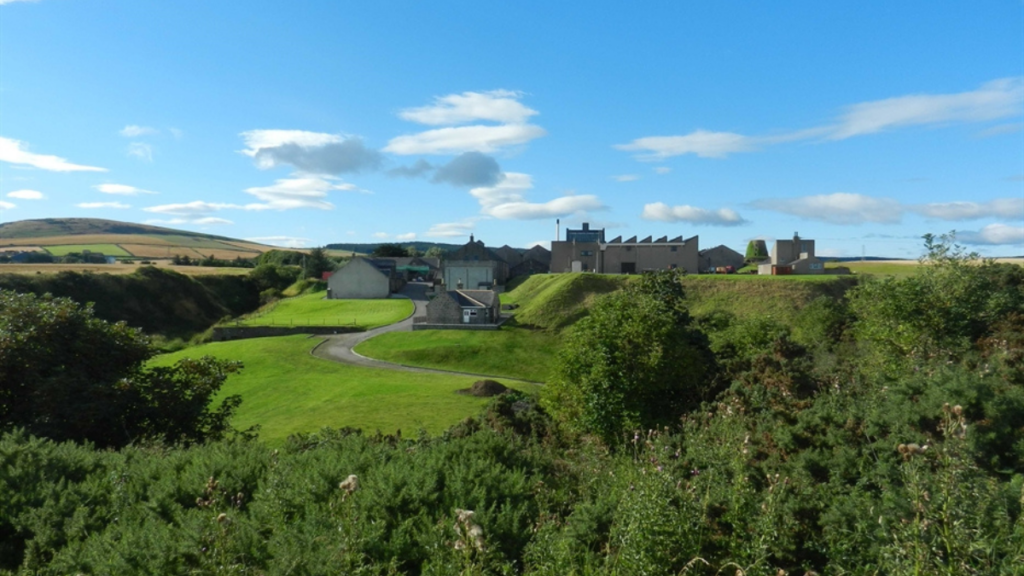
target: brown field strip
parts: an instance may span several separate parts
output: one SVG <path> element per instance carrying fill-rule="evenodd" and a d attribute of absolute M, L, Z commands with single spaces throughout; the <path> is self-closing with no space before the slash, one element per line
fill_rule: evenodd
<path fill-rule="evenodd" d="M 234 246 L 247 251 L 253 251 L 261 253 L 274 249 L 278 249 L 276 247 L 241 241 L 222 241 L 223 244 Z"/>
<path fill-rule="evenodd" d="M 141 258 L 170 258 L 176 255 L 185 256 L 192 258 L 199 258 L 203 256 L 193 249 L 177 246 L 166 246 L 146 244 L 122 244 L 119 245 L 134 256 Z"/>
<path fill-rule="evenodd" d="M 0 264 L 0 274 L 19 274 L 23 275 L 46 274 L 54 274 L 65 271 L 116 274 L 131 274 L 141 266 L 137 264 L 119 264 Z M 251 270 L 247 268 L 184 266 L 172 266 L 167 261 L 156 264 L 158 268 L 170 270 L 189 276 L 216 275 L 245 275 Z"/>
<path fill-rule="evenodd" d="M 233 260 L 237 257 L 248 258 L 253 258 L 258 257 L 261 253 L 247 251 L 223 249 L 205 248 L 195 248 L 194 251 L 198 252 L 202 257 L 211 256 L 218 259 Z"/>
<path fill-rule="evenodd" d="M 0 247 L 0 252 L 17 252 L 21 251 L 26 252 L 40 252 L 45 251 L 42 247 L 34 245 L 17 245 L 19 246 Z"/>

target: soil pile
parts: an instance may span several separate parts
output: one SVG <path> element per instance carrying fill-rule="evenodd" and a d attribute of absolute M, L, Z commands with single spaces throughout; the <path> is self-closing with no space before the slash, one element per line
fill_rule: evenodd
<path fill-rule="evenodd" d="M 493 397 L 507 392 L 510 389 L 496 381 L 487 379 L 475 382 L 470 388 L 459 390 L 456 393 L 480 397 Z"/>

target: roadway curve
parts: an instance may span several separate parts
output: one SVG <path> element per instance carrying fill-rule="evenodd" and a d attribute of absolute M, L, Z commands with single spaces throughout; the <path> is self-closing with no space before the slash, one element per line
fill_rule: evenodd
<path fill-rule="evenodd" d="M 415 367 L 368 358 L 353 351 L 354 347 L 363 342 L 380 334 L 397 331 L 411 331 L 415 318 L 425 316 L 427 299 L 426 295 L 428 283 L 409 282 L 399 294 L 411 299 L 414 305 L 414 312 L 407 318 L 399 322 L 363 332 L 328 336 L 310 352 L 315 356 L 324 359 L 351 365 L 402 371 L 444 374 L 490 378 L 500 378 L 504 380 L 517 380 L 519 379 L 498 376 L 427 368 Z"/>

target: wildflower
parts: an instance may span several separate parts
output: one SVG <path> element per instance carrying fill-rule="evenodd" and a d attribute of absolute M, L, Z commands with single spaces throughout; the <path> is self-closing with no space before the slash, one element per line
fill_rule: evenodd
<path fill-rule="evenodd" d="M 220 524 L 227 524 L 231 522 L 230 518 L 228 517 L 226 513 L 220 513 L 216 518 L 216 522 Z"/>
<path fill-rule="evenodd" d="M 340 489 L 346 492 L 346 495 L 350 495 L 359 489 L 359 484 L 357 476 L 353 474 L 348 476 L 345 480 L 338 484 Z"/>

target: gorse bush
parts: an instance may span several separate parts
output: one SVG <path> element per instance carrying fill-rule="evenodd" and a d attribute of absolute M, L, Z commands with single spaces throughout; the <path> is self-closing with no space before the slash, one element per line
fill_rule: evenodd
<path fill-rule="evenodd" d="M 602 297 L 568 335 L 559 378 L 539 400 L 516 392 L 496 397 L 480 416 L 463 421 L 438 437 L 367 436 L 351 429 L 292 437 L 278 450 L 250 440 L 224 439 L 186 445 L 138 443 L 115 450 L 38 438 L 39 430 L 11 429 L 0 437 L 0 573 L 37 574 L 350 574 L 713 575 L 776 576 L 780 574 L 905 575 L 1023 574 L 1024 552 L 1024 273 L 977 261 L 942 242 L 931 243 L 936 264 L 920 277 L 866 282 L 846 299 L 814 300 L 791 321 L 713 312 L 692 320 L 677 278 L 667 275 L 636 279 L 627 290 Z M 956 294 L 965 298 L 940 310 L 927 310 Z"/>

